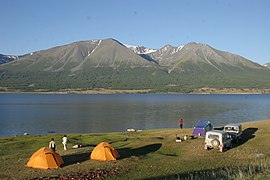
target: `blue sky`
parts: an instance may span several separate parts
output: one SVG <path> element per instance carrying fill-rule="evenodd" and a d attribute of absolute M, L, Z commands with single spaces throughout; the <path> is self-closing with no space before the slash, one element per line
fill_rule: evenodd
<path fill-rule="evenodd" d="M 0 0 L 0 54 L 5 54 L 18 55 L 66 44 L 77 41 L 97 39 L 114 38 L 125 44 L 138 45 L 143 45 L 147 47 L 156 49 L 168 44 L 179 46 L 191 42 L 205 43 L 217 49 L 234 53 L 242 56 L 251 60 L 262 64 L 270 61 L 270 0 L 264 0 L 155 0 L 47 0 Z"/>

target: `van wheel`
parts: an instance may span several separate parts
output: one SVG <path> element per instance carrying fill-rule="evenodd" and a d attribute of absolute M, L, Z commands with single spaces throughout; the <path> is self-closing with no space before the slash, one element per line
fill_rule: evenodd
<path fill-rule="evenodd" d="M 219 140 L 217 139 L 213 139 L 211 142 L 211 143 L 214 148 L 218 148 L 218 147 L 220 144 Z"/>

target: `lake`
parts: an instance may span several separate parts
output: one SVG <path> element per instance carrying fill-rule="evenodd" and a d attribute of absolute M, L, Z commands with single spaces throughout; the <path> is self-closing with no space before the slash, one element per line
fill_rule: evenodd
<path fill-rule="evenodd" d="M 266 119 L 270 119 L 270 95 L 171 95 L 149 94 L 132 94 L 110 95 L 75 95 L 70 94 L 66 95 L 54 94 L 55 95 L 42 94 L 0 94 L 0 136 L 20 135 L 26 132 L 30 134 L 65 133 L 90 133 L 113 132 L 125 132 L 127 128 L 142 129 L 142 130 L 164 128 L 178 128 L 180 117 L 184 119 L 184 127 L 189 128 L 194 126 L 199 119 L 206 119 L 211 121 L 214 126 L 221 126 L 227 123 L 236 122 L 252 121 Z"/>

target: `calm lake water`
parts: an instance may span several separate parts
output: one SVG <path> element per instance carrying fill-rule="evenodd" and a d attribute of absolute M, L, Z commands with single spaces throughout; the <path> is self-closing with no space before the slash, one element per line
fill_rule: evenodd
<path fill-rule="evenodd" d="M 153 95 L 149 94 L 143 95 L 136 94 L 128 95 L 47 95 L 25 94 L 0 94 L 0 136 L 19 135 L 26 132 L 31 134 L 64 133 L 88 133 L 124 131 L 128 128 L 143 129 L 141 130 L 161 128 L 174 128 L 178 127 L 180 117 L 184 119 L 184 128 L 193 127 L 198 120 L 203 119 L 210 120 L 214 126 L 221 126 L 231 122 L 237 122 L 252 121 L 264 119 L 270 119 L 270 95 Z"/>

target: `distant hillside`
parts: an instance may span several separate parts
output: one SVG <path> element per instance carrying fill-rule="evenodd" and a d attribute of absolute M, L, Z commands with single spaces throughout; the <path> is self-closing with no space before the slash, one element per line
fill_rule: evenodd
<path fill-rule="evenodd" d="M 18 56 L 6 55 L 0 54 L 0 64 L 2 64 L 10 62 L 18 59 L 19 57 Z"/>
<path fill-rule="evenodd" d="M 219 88 L 270 88 L 270 70 L 267 68 L 237 55 L 214 49 L 208 45 L 196 43 L 190 43 L 183 46 L 175 47 L 168 45 L 156 50 L 150 49 L 143 46 L 137 46 L 125 45 L 113 39 L 105 39 L 103 40 L 96 40 L 82 41 L 56 47 L 46 50 L 34 52 L 21 57 L 19 61 L 1 65 L 0 68 L 0 87 L 3 89 L 19 89 L 27 91 L 57 91 L 63 89 L 83 89 L 83 90 L 100 88 L 111 89 L 124 89 L 137 90 L 150 89 L 154 92 L 191 92 L 195 89 L 206 87 Z"/>

